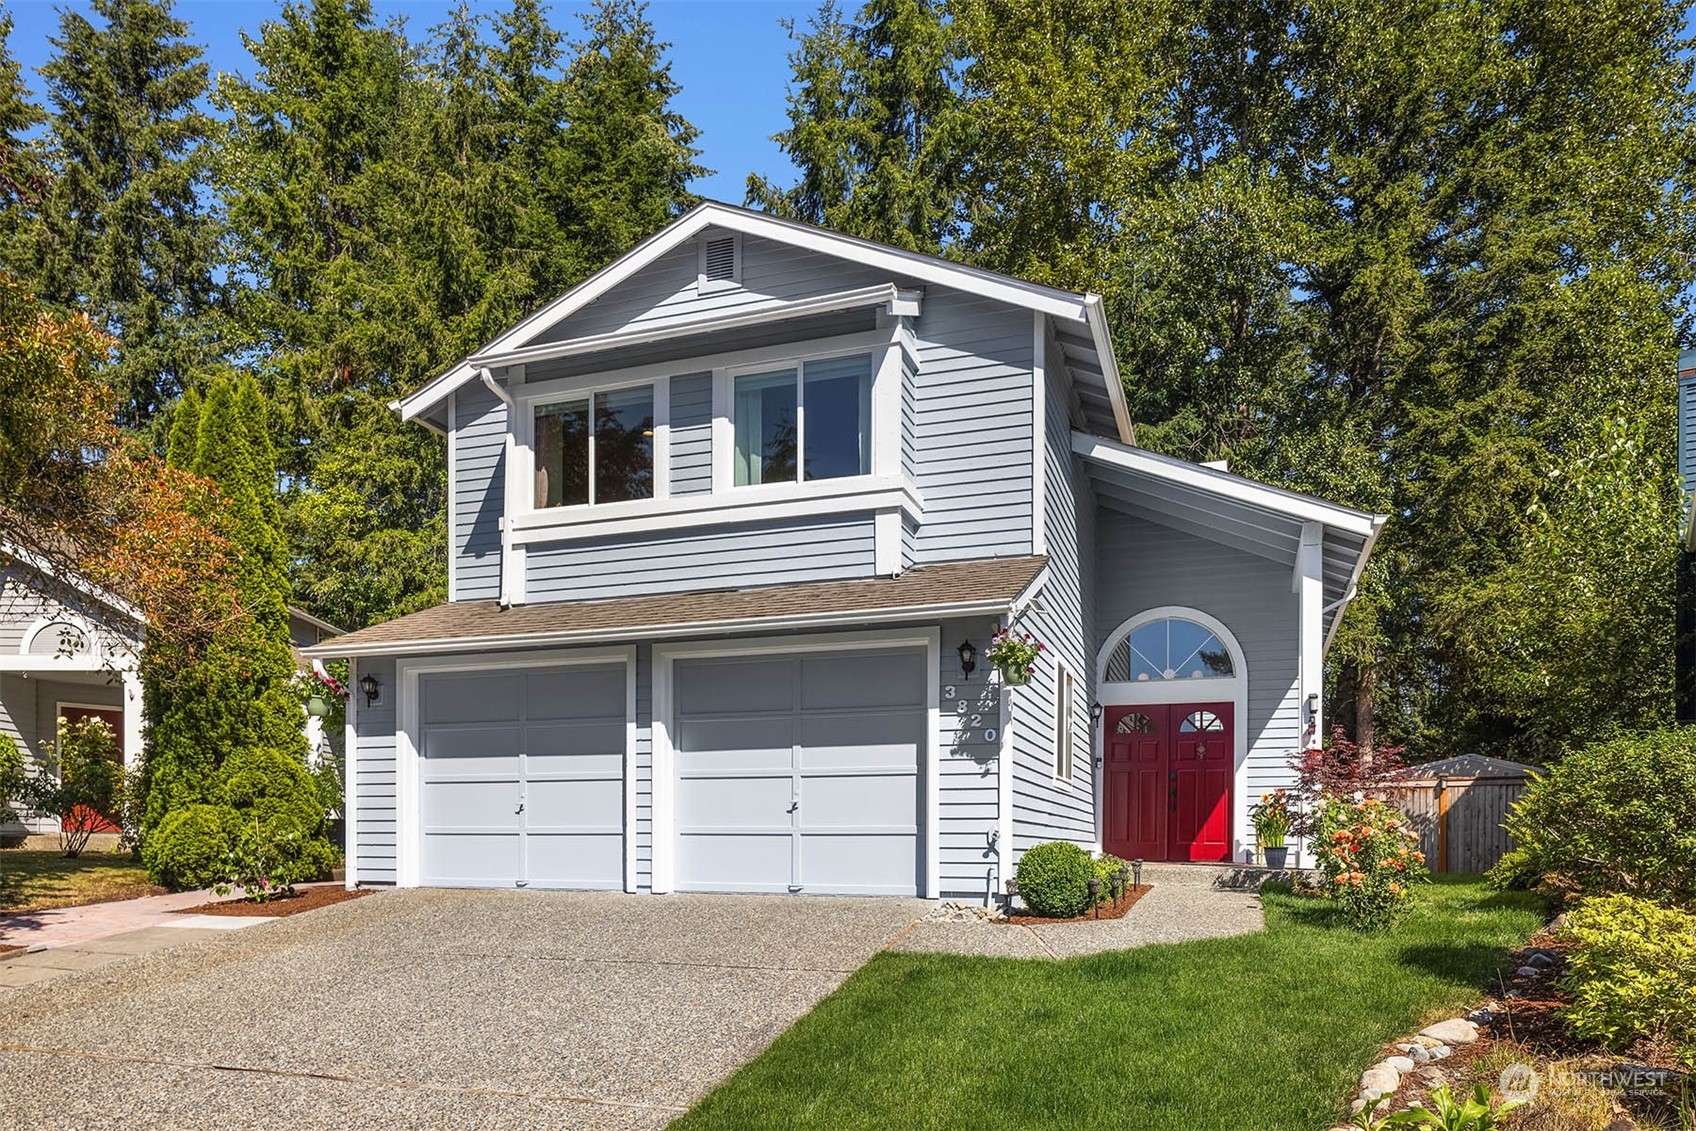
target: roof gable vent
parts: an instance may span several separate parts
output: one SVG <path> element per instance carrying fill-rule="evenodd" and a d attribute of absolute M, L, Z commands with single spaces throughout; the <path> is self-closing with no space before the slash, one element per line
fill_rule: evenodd
<path fill-rule="evenodd" d="M 737 286 L 740 281 L 740 235 L 735 233 L 712 233 L 703 237 L 700 242 L 699 286 L 703 291 Z"/>

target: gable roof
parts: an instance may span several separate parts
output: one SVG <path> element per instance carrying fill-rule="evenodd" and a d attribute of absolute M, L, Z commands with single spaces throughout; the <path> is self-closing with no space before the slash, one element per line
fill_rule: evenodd
<path fill-rule="evenodd" d="M 708 202 L 701 204 L 559 298 L 522 321 L 411 394 L 390 404 L 405 419 L 436 426 L 427 416 L 455 390 L 478 378 L 491 362 L 532 342 L 536 337 L 641 272 L 659 258 L 710 228 L 762 237 L 889 271 L 892 275 L 945 286 L 1046 314 L 1060 326 L 1078 326 L 1082 334 L 1060 336 L 1072 369 L 1103 387 L 1092 397 L 1106 405 L 1120 440 L 1131 442 L 1132 429 L 1100 295 L 1079 294 L 1037 284 L 919 252 L 913 252 L 727 204 Z"/>

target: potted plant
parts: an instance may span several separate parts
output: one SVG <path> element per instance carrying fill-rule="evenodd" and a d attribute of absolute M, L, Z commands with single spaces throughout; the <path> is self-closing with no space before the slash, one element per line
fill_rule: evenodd
<path fill-rule="evenodd" d="M 1027 685 L 1034 672 L 1036 663 L 1045 646 L 1028 633 L 1015 632 L 1010 626 L 999 630 L 994 634 L 986 656 L 998 670 L 1004 685 L 1014 687 Z"/>
<path fill-rule="evenodd" d="M 1295 820 L 1287 790 L 1280 789 L 1262 794 L 1259 802 L 1251 807 L 1250 814 L 1266 866 L 1276 870 L 1285 869 L 1287 860 L 1286 838 Z"/>
<path fill-rule="evenodd" d="M 322 719 L 330 715 L 333 698 L 345 702 L 348 697 L 348 692 L 340 682 L 326 673 L 322 675 L 312 671 L 306 678 L 304 710 L 312 717 Z"/>

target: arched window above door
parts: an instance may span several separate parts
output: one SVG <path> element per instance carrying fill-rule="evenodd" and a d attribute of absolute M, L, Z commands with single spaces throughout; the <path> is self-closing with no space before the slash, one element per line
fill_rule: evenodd
<path fill-rule="evenodd" d="M 1215 632 L 1200 623 L 1177 615 L 1150 621 L 1137 627 L 1114 645 L 1107 658 L 1105 677 L 1108 681 L 1124 682 L 1224 679 L 1236 676 L 1230 650 Z"/>

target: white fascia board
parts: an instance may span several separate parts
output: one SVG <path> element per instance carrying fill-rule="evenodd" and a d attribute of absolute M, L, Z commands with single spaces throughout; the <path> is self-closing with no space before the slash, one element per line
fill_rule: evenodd
<path fill-rule="evenodd" d="M 1336 603 L 1331 624 L 1324 637 L 1321 656 L 1327 655 L 1338 630 L 1347 607 L 1357 593 L 1359 584 L 1376 543 L 1389 517 L 1375 514 L 1372 518 L 1372 528 L 1362 545 L 1343 596 Z"/>
<path fill-rule="evenodd" d="M 329 642 L 302 651 L 309 658 L 334 658 L 372 656 L 438 655 L 520 648 L 539 648 L 592 643 L 653 641 L 687 637 L 826 628 L 1003 615 L 1011 610 L 1013 602 L 1003 599 L 931 605 L 920 605 L 871 610 L 851 610 L 777 618 L 763 617 L 603 629 L 413 641 L 401 641 L 346 647 Z"/>
<path fill-rule="evenodd" d="M 466 364 L 476 368 L 491 369 L 526 363 L 557 359 L 721 331 L 752 327 L 780 321 L 873 306 L 892 308 L 905 299 L 917 304 L 917 292 L 901 289 L 892 283 L 792 301 L 767 304 L 735 314 L 686 320 L 532 346 L 525 346 L 499 353 L 480 353 L 467 359 Z"/>
<path fill-rule="evenodd" d="M 1684 546 L 1687 551 L 1696 551 L 1696 493 L 1692 493 L 1685 529 Z"/>
<path fill-rule="evenodd" d="M 1303 521 L 1319 521 L 1332 528 L 1366 538 L 1382 526 L 1382 517 L 1223 472 L 1157 454 L 1084 433 L 1073 432 L 1072 449 L 1082 457 L 1154 479 L 1179 485 Z"/>
<path fill-rule="evenodd" d="M 1121 442 L 1128 445 L 1135 444 L 1134 428 L 1129 416 L 1122 381 L 1108 328 L 1102 297 L 1092 292 L 1084 296 L 1085 319 L 1100 360 L 1106 392 L 1112 407 Z"/>
<path fill-rule="evenodd" d="M 758 236 L 840 258 L 923 282 L 943 285 L 1079 323 L 1090 322 L 1086 297 L 914 252 L 909 252 L 717 202 L 703 203 L 596 274 L 484 346 L 473 357 L 507 354 L 525 345 L 542 330 L 567 317 L 616 288 L 656 260 L 709 227 Z M 390 404 L 406 420 L 412 420 L 475 375 L 475 367 L 462 362 L 413 393 Z M 1103 366 L 1114 369 L 1109 379 L 1118 381 L 1110 349 Z M 1122 389 L 1108 394 L 1123 399 Z M 1127 416 L 1122 426 L 1128 432 Z"/>

